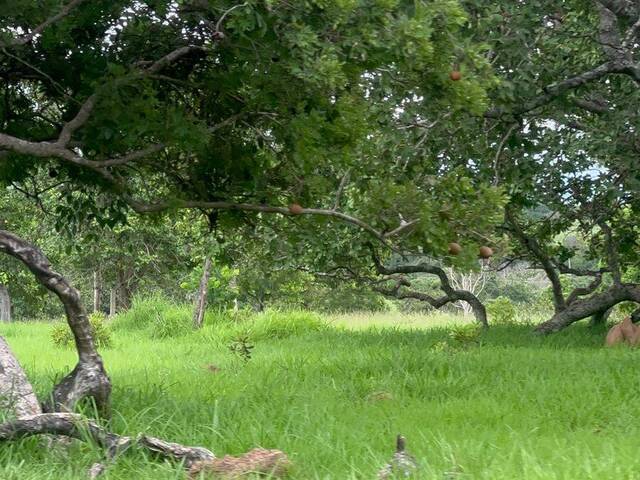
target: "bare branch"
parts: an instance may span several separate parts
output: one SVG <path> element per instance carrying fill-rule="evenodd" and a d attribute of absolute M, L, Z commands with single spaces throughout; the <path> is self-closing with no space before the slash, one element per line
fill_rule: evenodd
<path fill-rule="evenodd" d="M 617 249 L 610 226 L 604 221 L 597 222 L 604 235 L 604 241 L 608 264 L 613 280 L 616 285 L 621 285 L 621 274 Z"/>
<path fill-rule="evenodd" d="M 504 149 L 505 144 L 514 131 L 519 125 L 519 123 L 515 122 L 510 125 L 510 126 L 502 138 L 498 146 L 494 160 L 493 166 L 494 174 L 493 185 L 496 186 L 500 183 L 500 177 L 499 166 L 500 158 Z"/>
<path fill-rule="evenodd" d="M 196 51 L 205 51 L 205 47 L 194 45 L 189 45 L 187 46 L 179 47 L 154 62 L 143 70 L 146 74 L 153 74 L 157 73 L 186 55 Z"/>
<path fill-rule="evenodd" d="M 584 287 L 579 287 L 574 289 L 567 298 L 566 301 L 567 306 L 570 306 L 578 297 L 588 295 L 592 293 L 601 285 L 602 281 L 602 275 L 603 274 L 599 273 L 590 284 Z"/>
<path fill-rule="evenodd" d="M 249 5 L 248 3 L 242 3 L 244 4 L 240 4 L 233 6 L 224 12 L 221 16 L 216 23 L 215 28 L 215 32 L 219 32 L 223 21 L 233 10 L 240 8 L 245 7 Z"/>
<path fill-rule="evenodd" d="M 340 206 L 341 197 L 346 186 L 349 181 L 350 175 L 350 169 L 347 169 L 341 180 L 336 193 L 334 205 L 333 210 L 338 210 Z"/>
<path fill-rule="evenodd" d="M 566 308 L 566 304 L 559 276 L 552 261 L 549 257 L 543 250 L 536 239 L 526 234 L 523 229 L 518 223 L 514 214 L 508 207 L 505 212 L 505 218 L 511 227 L 511 229 L 515 236 L 520 242 L 532 255 L 540 264 L 542 268 L 545 272 L 552 286 L 553 300 L 556 312 L 562 311 Z"/>
<path fill-rule="evenodd" d="M 384 234 L 385 239 L 386 238 L 391 238 L 397 236 L 401 233 L 408 229 L 409 229 L 416 225 L 420 223 L 420 219 L 415 219 L 408 222 L 404 221 L 403 221 L 400 226 L 395 229 Z"/>
<path fill-rule="evenodd" d="M 633 45 L 630 45 L 634 42 L 637 37 L 640 30 L 640 16 L 637 21 L 630 27 L 626 34 L 623 43 L 622 41 L 622 46 L 625 50 Z"/>
<path fill-rule="evenodd" d="M 628 0 L 597 0 L 597 2 L 615 14 L 624 16 L 628 18 L 636 18 L 638 11 L 638 7 L 636 7 L 632 1 Z"/>
<path fill-rule="evenodd" d="M 66 147 L 71 139 L 71 137 L 75 131 L 81 127 L 86 123 L 90 116 L 96 103 L 97 98 L 97 94 L 94 93 L 86 99 L 73 119 L 64 125 L 56 143 L 56 145 L 62 148 Z"/>
<path fill-rule="evenodd" d="M 136 161 L 158 152 L 162 151 L 165 147 L 161 142 L 136 151 L 117 157 L 102 161 L 91 161 L 91 165 L 95 167 L 107 167 L 126 164 Z"/>
<path fill-rule="evenodd" d="M 601 114 L 605 113 L 609 110 L 609 106 L 606 102 L 602 102 L 584 99 L 579 99 L 577 98 L 572 101 L 579 107 L 592 113 Z"/>
<path fill-rule="evenodd" d="M 370 245 L 373 263 L 378 273 L 382 275 L 407 274 L 418 273 L 426 273 L 434 275 L 438 277 L 440 281 L 440 288 L 446 295 L 438 299 L 426 295 L 423 299 L 433 305 L 442 305 L 456 301 L 463 301 L 468 303 L 472 308 L 476 318 L 484 327 L 488 326 L 485 307 L 475 295 L 469 291 L 454 289 L 451 285 L 449 277 L 443 268 L 433 265 L 425 263 L 421 263 L 413 265 L 399 265 L 392 267 L 385 266 L 378 257 L 372 245 Z M 401 285 L 409 286 L 406 281 L 402 285 L 398 284 L 398 290 Z M 417 298 L 416 295 L 411 298 Z M 399 290 L 396 295 L 400 294 Z"/>

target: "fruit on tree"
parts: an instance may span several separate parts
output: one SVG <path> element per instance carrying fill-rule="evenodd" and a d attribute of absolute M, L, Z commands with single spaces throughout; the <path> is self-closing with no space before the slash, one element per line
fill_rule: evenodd
<path fill-rule="evenodd" d="M 448 244 L 448 250 L 449 254 L 454 255 L 458 255 L 462 250 L 462 249 L 461 245 L 455 242 L 452 242 Z"/>
<path fill-rule="evenodd" d="M 291 214 L 295 215 L 299 215 L 303 213 L 303 207 L 300 205 L 296 203 L 293 203 L 289 205 L 288 209 Z"/>

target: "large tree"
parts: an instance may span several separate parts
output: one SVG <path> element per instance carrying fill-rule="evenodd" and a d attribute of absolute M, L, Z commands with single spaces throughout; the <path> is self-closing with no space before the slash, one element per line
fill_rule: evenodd
<path fill-rule="evenodd" d="M 207 215 L 211 229 L 230 229 L 267 214 L 310 217 L 308 229 L 330 230 L 343 221 L 390 250 L 421 247 L 421 252 L 442 256 L 451 237 L 474 238 L 493 218 L 477 223 L 474 212 L 495 209 L 504 201 L 498 189 L 473 181 L 465 167 L 445 166 L 436 153 L 415 155 L 413 143 L 403 143 L 406 130 L 398 130 L 398 118 L 423 121 L 440 116 L 454 116 L 463 110 L 481 114 L 487 105 L 485 90 L 494 81 L 480 47 L 462 31 L 467 14 L 457 1 L 424 2 L 384 0 L 287 2 L 169 1 L 82 0 L 20 1 L 3 3 L 0 24 L 0 181 L 19 188 L 37 179 L 38 189 L 56 196 L 55 212 L 61 225 L 93 221 L 110 227 L 126 221 L 128 213 L 153 214 L 185 208 L 197 209 Z M 55 389 L 48 405 L 51 410 L 68 409 L 90 396 L 101 410 L 108 411 L 111 385 L 93 341 L 86 314 L 76 289 L 52 269 L 42 251 L 8 231 L 0 231 L 0 250 L 24 262 L 41 283 L 60 297 L 76 340 L 79 364 Z M 60 432 L 62 417 L 53 415 L 38 422 L 7 425 L 8 438 L 29 433 Z"/>

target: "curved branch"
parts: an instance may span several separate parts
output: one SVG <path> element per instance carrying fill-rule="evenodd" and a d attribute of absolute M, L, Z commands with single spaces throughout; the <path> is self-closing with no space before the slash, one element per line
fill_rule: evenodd
<path fill-rule="evenodd" d="M 542 249 L 537 240 L 527 235 L 518 223 L 514 214 L 508 207 L 505 211 L 505 218 L 511 227 L 511 229 L 515 236 L 520 242 L 533 256 L 540 264 L 551 283 L 552 289 L 554 308 L 556 312 L 562 311 L 566 306 L 566 304 L 559 275 L 553 263 L 549 257 Z"/>
<path fill-rule="evenodd" d="M 370 244 L 373 262 L 378 273 L 382 275 L 408 274 L 417 273 L 425 273 L 436 275 L 440 281 L 440 288 L 446 294 L 437 299 L 421 292 L 409 291 L 400 291 L 401 286 L 409 287 L 410 283 L 405 279 L 397 283 L 397 287 L 392 294 L 397 298 L 402 298 L 398 295 L 410 295 L 405 298 L 413 298 L 427 302 L 435 308 L 439 308 L 449 303 L 457 301 L 463 301 L 468 303 L 472 308 L 477 321 L 487 328 L 488 325 L 486 310 L 483 304 L 473 293 L 466 290 L 457 290 L 452 287 L 449 279 L 444 269 L 437 266 L 425 263 L 421 263 L 414 265 L 400 265 L 392 267 L 387 267 L 381 262 L 372 246 Z"/>
<path fill-rule="evenodd" d="M 102 359 L 96 349 L 93 338 L 93 332 L 78 291 L 60 274 L 52 270 L 48 259 L 38 248 L 21 238 L 5 230 L 0 230 L 0 251 L 20 260 L 34 275 L 40 284 L 57 295 L 64 306 L 68 323 L 74 337 L 79 360 L 74 370 L 55 386 L 52 396 L 52 404 L 49 408 L 54 410 L 71 409 L 80 400 L 86 397 L 93 397 L 99 409 L 108 412 L 111 383 L 104 369 Z"/>
<path fill-rule="evenodd" d="M 170 443 L 157 438 L 142 435 L 136 439 L 126 436 L 122 436 L 109 432 L 95 422 L 79 414 L 67 413 L 46 413 L 17 419 L 0 425 L 0 443 L 42 434 L 60 435 L 84 441 L 90 440 L 107 450 L 107 456 L 111 458 L 134 445 L 167 458 L 184 462 L 187 468 L 196 462 L 215 460 L 215 455 L 207 449 L 200 447 L 189 447 L 174 443 Z"/>
<path fill-rule="evenodd" d="M 590 284 L 585 287 L 579 287 L 574 289 L 566 299 L 566 305 L 569 306 L 579 297 L 588 295 L 594 292 L 601 285 L 602 281 L 602 273 L 596 275 L 594 279 Z"/>

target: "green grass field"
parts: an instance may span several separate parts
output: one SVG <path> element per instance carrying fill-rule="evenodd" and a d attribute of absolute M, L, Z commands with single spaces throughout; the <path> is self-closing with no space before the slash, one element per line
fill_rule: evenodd
<path fill-rule="evenodd" d="M 417 479 L 640 479 L 640 406 L 635 399 L 640 390 L 639 351 L 601 348 L 604 334 L 579 325 L 547 339 L 533 335 L 529 326 L 501 326 L 483 334 L 479 344 L 462 350 L 432 348 L 447 338 L 452 318 L 433 317 L 372 316 L 373 327 L 367 327 L 367 315 L 329 317 L 327 328 L 294 328 L 296 319 L 283 321 L 275 314 L 248 330 L 254 347 L 251 360 L 245 362 L 226 346 L 246 325 L 216 325 L 177 337 L 151 338 L 155 327 L 137 328 L 130 319 L 114 326 L 113 346 L 102 351 L 114 385 L 112 430 L 129 435 L 142 432 L 187 444 L 207 446 L 217 454 L 237 454 L 257 446 L 282 449 L 294 460 L 293 479 L 372 479 L 393 452 L 395 434 L 406 435 L 409 448 L 422 466 Z M 90 465 L 101 458 L 99 449 L 79 442 L 69 450 L 47 448 L 34 439 L 0 446 L 0 478 L 4 480 L 85 479 Z M 0 334 L 6 337 L 41 395 L 47 392 L 58 377 L 73 368 L 75 357 L 73 351 L 51 346 L 51 324 L 14 324 L 0 326 Z M 108 472 L 105 479 L 184 479 L 180 466 L 152 459 L 139 452 L 128 452 Z M 220 368 L 215 374 L 206 367 L 211 364 Z"/>

